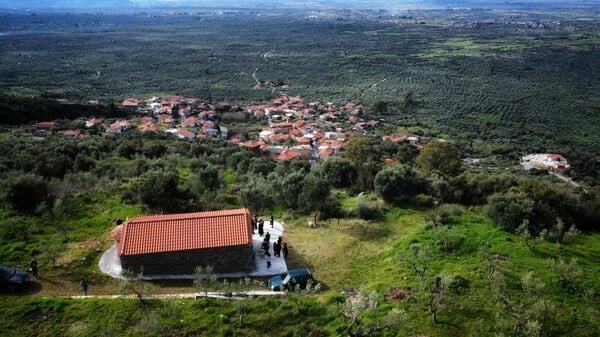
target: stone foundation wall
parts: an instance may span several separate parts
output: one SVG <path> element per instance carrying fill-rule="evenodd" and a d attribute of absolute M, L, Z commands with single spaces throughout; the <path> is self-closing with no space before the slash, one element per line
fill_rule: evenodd
<path fill-rule="evenodd" d="M 137 273 L 143 272 L 144 275 L 176 274 L 194 274 L 194 267 L 212 265 L 216 273 L 245 272 L 251 272 L 254 268 L 253 250 L 250 245 L 204 249 L 138 255 L 120 256 L 123 269 L 131 270 Z"/>

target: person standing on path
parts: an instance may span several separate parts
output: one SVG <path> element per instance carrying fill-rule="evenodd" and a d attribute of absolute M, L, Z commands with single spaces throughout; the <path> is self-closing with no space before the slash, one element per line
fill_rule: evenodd
<path fill-rule="evenodd" d="M 274 226 L 274 218 L 272 214 L 270 217 L 270 225 L 272 229 Z"/>
<path fill-rule="evenodd" d="M 289 252 L 288 250 L 287 243 L 283 243 L 283 253 L 284 259 L 287 258 Z"/>
<path fill-rule="evenodd" d="M 261 218 L 261 220 L 259 220 L 258 225 L 258 232 L 260 237 L 262 237 L 264 233 L 264 223 Z"/>
<path fill-rule="evenodd" d="M 80 282 L 80 286 L 83 292 L 84 292 L 84 296 L 87 296 L 88 287 L 88 283 L 83 279 L 81 279 Z"/>
<path fill-rule="evenodd" d="M 33 276 L 37 278 L 39 278 L 38 269 L 38 264 L 34 257 L 32 258 L 29 263 L 29 267 L 31 271 Z"/>

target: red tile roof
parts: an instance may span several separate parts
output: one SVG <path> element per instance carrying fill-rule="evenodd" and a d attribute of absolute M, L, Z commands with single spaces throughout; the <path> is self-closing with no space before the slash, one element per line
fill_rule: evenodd
<path fill-rule="evenodd" d="M 141 132 L 153 131 L 155 132 L 160 131 L 160 127 L 156 125 L 150 123 L 146 123 L 139 126 L 138 129 Z"/>
<path fill-rule="evenodd" d="M 269 136 L 268 135 L 268 140 L 272 142 L 282 142 L 287 141 L 290 139 L 290 135 L 288 134 L 273 134 Z"/>
<path fill-rule="evenodd" d="M 280 155 L 276 157 L 276 160 L 281 161 L 289 160 L 290 161 L 294 160 L 300 157 L 300 153 L 299 152 L 294 150 L 286 149 Z"/>
<path fill-rule="evenodd" d="M 301 144 L 310 144 L 311 139 L 307 137 L 300 137 L 296 139 L 297 142 Z"/>
<path fill-rule="evenodd" d="M 38 129 L 48 129 L 52 128 L 56 126 L 56 123 L 54 122 L 40 122 L 35 124 Z"/>
<path fill-rule="evenodd" d="M 199 117 L 195 116 L 191 116 L 182 121 L 182 125 L 185 126 L 194 126 L 202 122 L 202 121 Z"/>
<path fill-rule="evenodd" d="M 141 117 L 141 122 L 144 123 L 152 123 L 154 120 L 154 118 L 150 116 L 143 116 L 145 117 Z"/>
<path fill-rule="evenodd" d="M 321 156 L 329 156 L 333 154 L 334 149 L 331 147 L 325 147 L 321 149 L 318 154 Z"/>
<path fill-rule="evenodd" d="M 158 117 L 159 121 L 165 123 L 170 123 L 174 122 L 174 120 L 171 115 L 165 114 L 159 114 Z"/>
<path fill-rule="evenodd" d="M 301 119 L 299 120 L 298 120 L 292 123 L 293 127 L 297 128 L 302 127 L 305 123 L 305 121 Z"/>
<path fill-rule="evenodd" d="M 277 128 L 282 129 L 287 128 L 291 128 L 293 127 L 292 123 L 284 122 L 280 122 L 282 123 L 271 123 L 270 127 L 273 128 Z"/>
<path fill-rule="evenodd" d="M 122 103 L 123 106 L 128 107 L 136 107 L 141 104 L 142 101 L 136 98 L 126 98 Z"/>
<path fill-rule="evenodd" d="M 199 249 L 245 245 L 252 243 L 252 237 L 251 216 L 249 210 L 245 208 L 240 209 L 178 214 L 134 217 L 123 224 L 121 234 L 112 236 L 121 239 L 118 243 L 118 255 L 121 256 L 159 253 Z"/>
<path fill-rule="evenodd" d="M 247 148 L 256 148 L 264 145 L 266 144 L 262 141 L 246 141 L 248 142 L 244 142 L 242 145 Z"/>
<path fill-rule="evenodd" d="M 64 136 L 69 137 L 76 137 L 80 135 L 80 131 L 78 130 L 67 130 L 63 132 Z"/>

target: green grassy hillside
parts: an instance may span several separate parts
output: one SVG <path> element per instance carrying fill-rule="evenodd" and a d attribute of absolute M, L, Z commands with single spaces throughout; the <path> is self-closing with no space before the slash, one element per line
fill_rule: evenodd
<path fill-rule="evenodd" d="M 420 334 L 432 336 L 471 335 L 486 336 L 501 332 L 508 336 L 529 335 L 526 327 L 529 321 L 541 322 L 540 336 L 592 336 L 600 330 L 596 319 L 600 306 L 596 295 L 598 284 L 600 247 L 598 234 L 583 234 L 570 244 L 538 243 L 532 251 L 518 236 L 504 232 L 486 218 L 468 209 L 452 217 L 447 225 L 428 229 L 424 221 L 425 212 L 414 208 L 392 208 L 381 220 L 333 219 L 317 228 L 308 228 L 305 218 L 288 219 L 285 235 L 291 250 L 289 267 L 310 267 L 325 290 L 313 295 L 291 295 L 284 299 L 245 299 L 242 304 L 237 301 L 171 300 L 167 302 L 152 299 L 143 305 L 134 299 L 114 300 L 45 298 L 8 293 L 1 305 L 0 331 L 15 331 L 24 336 L 64 334 L 86 336 L 111 335 L 151 335 L 260 336 L 267 330 L 274 336 L 336 336 L 344 334 L 349 323 L 341 314 L 342 290 L 377 291 L 380 305 L 377 315 L 383 315 L 392 308 L 404 309 L 408 319 L 399 330 L 385 332 L 386 337 Z M 449 280 L 448 288 L 438 294 L 430 290 L 431 281 L 437 274 Z M 94 293 L 116 291 L 108 280 L 96 279 L 92 287 Z M 552 266 L 551 260 L 576 261 L 575 270 L 565 271 Z M 428 304 L 431 296 L 438 302 L 437 323 L 433 324 Z M 190 283 L 175 289 L 157 289 L 156 293 L 166 291 L 193 292 Z M 425 256 L 410 254 L 416 245 L 429 253 Z M 410 267 L 420 263 L 425 271 L 421 277 Z M 560 277 L 566 277 L 572 282 L 568 288 L 561 284 Z M 41 288 L 54 286 L 43 281 L 38 283 Z M 511 310 L 504 301 L 510 301 Z"/>

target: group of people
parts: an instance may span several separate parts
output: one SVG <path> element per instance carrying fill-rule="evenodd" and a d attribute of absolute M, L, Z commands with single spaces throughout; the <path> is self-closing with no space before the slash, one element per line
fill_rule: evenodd
<path fill-rule="evenodd" d="M 267 257 L 266 258 L 267 267 L 270 268 L 271 264 L 271 253 L 270 251 L 271 245 L 270 241 L 271 235 L 268 231 L 264 231 L 264 221 L 261 217 L 260 219 L 256 214 L 252 216 L 252 223 L 253 233 L 257 230 L 260 237 L 264 237 L 262 244 L 261 242 L 260 250 L 261 256 Z M 282 241 L 282 236 L 279 236 L 277 240 L 273 242 L 272 249 L 273 247 L 273 257 L 281 257 L 283 253 L 283 258 L 286 258 L 289 252 L 288 247 L 286 243 Z M 271 214 L 269 221 L 271 228 L 274 228 L 274 218 Z"/>
<path fill-rule="evenodd" d="M 259 235 L 261 237 L 262 237 L 264 233 L 264 221 L 262 218 L 258 218 L 257 214 L 253 215 L 251 219 L 252 227 L 252 231 L 254 234 L 257 230 Z"/>
<path fill-rule="evenodd" d="M 261 218 L 258 217 L 258 215 L 254 214 L 251 219 L 252 225 L 252 230 L 254 234 L 256 230 L 257 231 L 258 231 L 259 236 L 262 237 L 265 233 L 264 229 L 264 225 L 265 221 Z M 270 224 L 271 228 L 274 228 L 274 218 L 272 214 L 270 217 Z"/>
<path fill-rule="evenodd" d="M 282 243 L 282 238 L 280 235 L 277 240 L 273 244 L 274 256 L 279 257 L 281 256 L 282 250 L 283 252 L 284 258 L 286 258 L 288 254 L 288 250 L 287 243 Z"/>
<path fill-rule="evenodd" d="M 36 259 L 32 258 L 29 262 L 29 270 L 35 278 L 39 279 L 41 278 L 38 272 L 38 263 Z M 88 282 L 83 279 L 81 279 L 79 283 L 80 287 L 82 290 L 85 296 L 87 296 L 88 286 L 89 286 Z"/>

